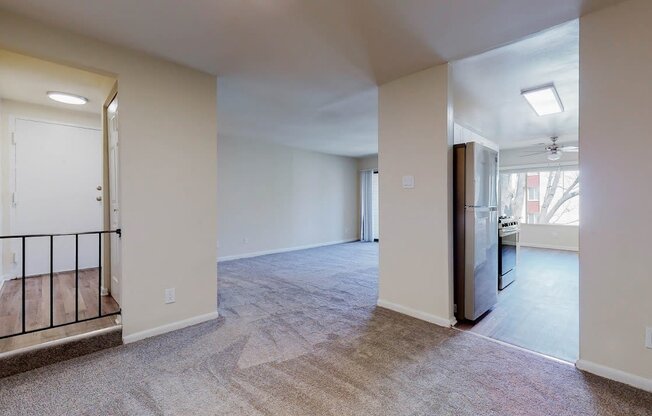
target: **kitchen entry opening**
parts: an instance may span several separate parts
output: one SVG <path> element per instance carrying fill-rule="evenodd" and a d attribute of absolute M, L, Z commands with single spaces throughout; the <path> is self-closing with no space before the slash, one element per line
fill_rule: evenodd
<path fill-rule="evenodd" d="M 451 64 L 454 116 L 454 242 L 454 306 L 457 328 L 566 361 L 575 362 L 579 355 L 579 237 L 581 190 L 579 159 L 579 21 L 572 21 L 513 43 Z M 551 100 L 544 102 L 533 99 L 532 91 L 546 91 Z"/>

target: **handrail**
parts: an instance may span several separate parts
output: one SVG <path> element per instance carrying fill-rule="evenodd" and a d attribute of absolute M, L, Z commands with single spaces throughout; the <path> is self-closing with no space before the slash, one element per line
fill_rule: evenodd
<path fill-rule="evenodd" d="M 105 230 L 71 233 L 47 234 L 33 234 L 0 236 L 0 239 L 21 239 L 22 255 L 21 268 L 22 272 L 21 283 L 21 312 L 21 331 L 13 334 L 5 335 L 1 335 L 0 339 L 21 335 L 91 320 L 113 315 L 121 314 L 121 310 L 109 313 L 102 314 L 102 292 L 101 288 L 102 280 L 102 260 L 103 256 L 102 245 L 102 235 L 116 233 L 120 238 L 122 234 L 121 228 L 114 230 Z M 28 330 L 26 326 L 26 258 L 26 240 L 29 238 L 44 238 L 49 237 L 49 270 L 50 319 L 49 326 Z M 62 237 L 65 236 L 75 236 L 75 320 L 61 324 L 54 325 L 54 262 L 53 257 L 54 237 Z M 90 318 L 80 319 L 79 314 L 79 235 L 98 235 L 98 316 Z"/>
<path fill-rule="evenodd" d="M 114 233 L 121 237 L 122 231 L 120 228 L 115 230 L 103 230 L 82 232 L 70 233 L 41 234 L 35 234 L 13 235 L 8 235 L 0 236 L 0 239 L 23 238 L 33 238 L 56 237 L 82 235 L 105 234 Z"/>

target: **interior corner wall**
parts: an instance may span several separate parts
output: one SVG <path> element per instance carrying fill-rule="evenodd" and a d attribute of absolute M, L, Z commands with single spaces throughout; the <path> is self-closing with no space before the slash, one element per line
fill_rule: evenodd
<path fill-rule="evenodd" d="M 652 174 L 652 141 L 649 136 L 652 129 L 652 48 L 652 3 L 648 0 L 629 0 L 583 17 L 580 22 L 580 126 L 582 194 L 580 237 L 580 357 L 578 367 L 645 388 L 652 391 L 652 349 L 645 349 L 645 327 L 652 327 L 652 276 L 650 266 L 650 237 L 652 233 L 652 222 L 647 217 L 652 210 L 652 195 L 649 191 Z"/>
<path fill-rule="evenodd" d="M 379 288 L 378 305 L 444 326 L 454 324 L 452 294 L 452 210 L 452 116 L 449 97 L 449 65 L 445 64 L 410 75 L 380 86 L 379 95 L 379 163 L 382 168 L 380 176 L 380 219 L 383 235 L 380 241 Z M 402 187 L 402 176 L 414 176 L 414 188 L 408 189 Z"/>
<path fill-rule="evenodd" d="M 361 157 L 363 158 L 358 158 L 358 170 L 362 171 L 363 170 L 377 170 L 379 169 L 378 164 L 378 155 L 370 155 L 372 156 Z"/>
<path fill-rule="evenodd" d="M 0 47 L 35 57 L 113 76 L 118 79 L 118 92 L 120 99 L 120 193 L 122 230 L 122 310 L 123 338 L 132 340 L 214 317 L 217 313 L 216 245 L 217 241 L 217 85 L 215 76 L 144 54 L 98 41 L 34 21 L 6 11 L 0 11 Z M 164 294 L 166 288 L 176 288 L 176 303 L 164 304 Z"/>
<path fill-rule="evenodd" d="M 25 118 L 35 120 L 54 122 L 101 129 L 101 118 L 99 114 L 94 114 L 89 112 L 75 111 L 35 104 L 4 99 L 0 99 L 0 186 L 1 190 L 0 195 L 0 233 L 5 235 L 12 234 L 9 217 L 11 196 L 9 192 L 9 183 L 11 175 L 10 168 L 10 160 L 12 149 L 9 121 L 11 117 Z M 4 270 L 7 275 L 0 273 L 0 281 L 9 276 L 13 266 L 10 244 L 5 244 L 0 250 L 0 270 Z"/>
<path fill-rule="evenodd" d="M 302 150 L 257 140 L 225 137 L 220 136 L 218 146 L 218 255 L 220 260 L 225 260 L 357 240 L 359 231 L 357 159 Z"/>

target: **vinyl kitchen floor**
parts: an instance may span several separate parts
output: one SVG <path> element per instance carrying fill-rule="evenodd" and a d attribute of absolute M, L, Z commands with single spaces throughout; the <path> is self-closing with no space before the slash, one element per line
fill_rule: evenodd
<path fill-rule="evenodd" d="M 462 329 L 570 362 L 574 362 L 578 359 L 579 347 L 579 325 L 578 256 L 577 252 L 521 247 L 516 281 L 499 293 L 499 299 L 495 308 L 474 324 L 462 323 L 457 326 Z"/>

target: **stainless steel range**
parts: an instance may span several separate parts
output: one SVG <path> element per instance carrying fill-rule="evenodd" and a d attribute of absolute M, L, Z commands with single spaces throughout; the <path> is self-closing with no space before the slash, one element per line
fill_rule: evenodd
<path fill-rule="evenodd" d="M 498 285 L 498 289 L 502 290 L 514 281 L 516 276 L 516 269 L 519 247 L 519 238 L 520 226 L 518 220 L 513 217 L 500 216 L 498 220 L 498 233 L 499 253 L 498 266 L 499 270 Z"/>

